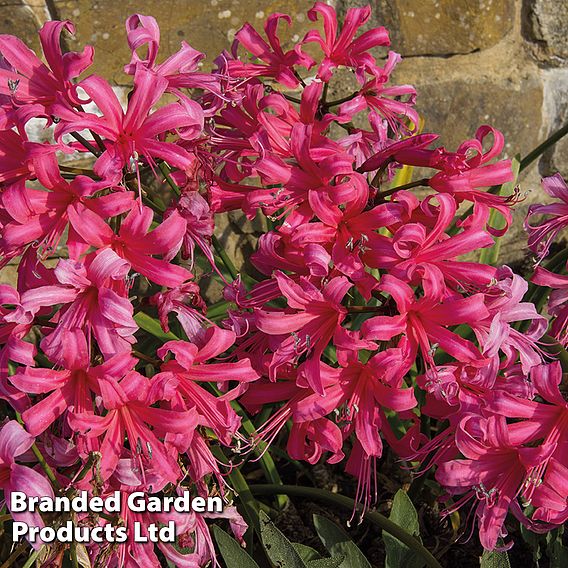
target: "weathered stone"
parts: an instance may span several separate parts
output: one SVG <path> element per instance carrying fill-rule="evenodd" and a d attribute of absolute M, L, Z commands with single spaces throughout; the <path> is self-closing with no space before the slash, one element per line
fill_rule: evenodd
<path fill-rule="evenodd" d="M 417 108 L 425 121 L 424 131 L 440 133 L 439 143 L 450 150 L 455 150 L 461 142 L 474 136 L 478 127 L 483 124 L 489 124 L 502 131 L 505 137 L 503 156 L 512 157 L 519 153 L 523 157 L 547 136 L 543 122 L 544 88 L 540 71 L 535 64 L 519 56 L 494 48 L 491 53 L 479 53 L 454 57 L 443 60 L 439 58 L 414 58 L 403 60 L 392 79 L 397 83 L 409 83 L 414 85 L 418 90 Z M 529 204 L 542 199 L 536 166 L 532 166 L 521 178 L 521 191 L 527 198 L 515 207 L 515 222 L 502 244 L 503 257 L 510 261 L 520 259 L 524 254 L 526 239 L 522 226 L 522 222 Z"/>
<path fill-rule="evenodd" d="M 533 52 L 537 59 L 546 64 L 558 66 L 565 64 L 568 59 L 568 37 L 566 31 L 568 27 L 568 2 L 564 0 L 529 0 L 525 6 L 523 22 L 523 31 L 525 36 L 532 44 Z"/>
<path fill-rule="evenodd" d="M 167 1 L 149 0 L 143 3 L 130 0 L 119 2 L 108 0 L 53 0 L 58 17 L 71 19 L 77 25 L 77 39 L 68 43 L 74 50 L 88 42 L 96 48 L 96 56 L 93 71 L 103 75 L 118 84 L 128 83 L 129 79 L 122 71 L 124 65 L 130 61 L 130 54 L 126 40 L 125 21 L 129 15 L 138 12 L 155 16 L 162 30 L 160 58 L 164 58 L 179 49 L 182 39 L 207 55 L 206 66 L 211 65 L 213 60 L 224 49 L 229 49 L 236 32 L 247 20 L 261 30 L 266 16 L 274 12 L 282 12 L 292 15 L 292 25 L 289 29 L 284 23 L 280 28 L 284 47 L 289 49 L 305 34 L 308 21 L 305 13 L 314 3 L 310 0 L 272 0 L 268 2 L 259 0 L 252 1 L 238 0 L 171 0 Z"/>
<path fill-rule="evenodd" d="M 0 34 L 10 34 L 18 37 L 37 53 L 41 54 L 39 39 L 37 34 L 38 30 L 49 17 L 49 14 L 44 0 L 33 0 L 29 1 L 21 0 L 0 0 Z"/>
<path fill-rule="evenodd" d="M 465 56 L 458 56 L 447 59 L 415 58 L 403 60 L 393 75 L 393 82 L 398 84 L 409 83 L 416 87 L 418 94 L 416 108 L 425 121 L 425 131 L 441 133 L 440 142 L 449 149 L 454 149 L 464 140 L 472 137 L 480 124 L 490 124 L 503 132 L 506 140 L 505 153 L 510 156 L 520 153 L 524 155 L 537 144 L 542 121 L 543 85 L 538 68 L 517 54 L 513 55 L 495 48 L 491 54 L 478 53 Z M 510 61 L 515 57 L 515 65 Z"/>
<path fill-rule="evenodd" d="M 512 30 L 515 12 L 515 0 L 376 0 L 372 2 L 373 10 L 373 25 L 384 25 L 390 30 L 393 49 L 403 55 L 438 55 L 461 54 L 486 49 L 496 44 Z M 345 9 L 355 4 L 350 0 L 346 0 L 342 3 Z M 363 0 L 358 0 L 357 4 L 364 5 L 369 3 Z"/>

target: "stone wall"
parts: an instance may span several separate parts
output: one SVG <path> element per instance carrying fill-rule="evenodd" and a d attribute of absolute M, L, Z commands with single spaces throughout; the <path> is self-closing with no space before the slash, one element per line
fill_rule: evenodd
<path fill-rule="evenodd" d="M 392 48 L 404 57 L 395 75 L 395 81 L 416 85 L 419 95 L 417 105 L 425 119 L 425 129 L 442 133 L 442 144 L 451 149 L 473 134 L 480 124 L 489 123 L 505 132 L 507 155 L 525 154 L 568 119 L 568 2 L 564 0 L 371 0 L 374 9 L 372 25 L 386 25 L 391 30 Z M 77 24 L 77 39 L 67 41 L 72 49 L 90 42 L 96 49 L 95 71 L 121 85 L 128 81 L 121 68 L 129 59 L 124 30 L 124 19 L 134 11 L 155 16 L 160 23 L 162 34 L 162 57 L 175 50 L 183 39 L 212 58 L 232 41 L 235 32 L 245 20 L 258 25 L 267 14 L 278 11 L 292 14 L 294 28 L 285 38 L 290 44 L 302 37 L 309 23 L 305 14 L 313 2 L 308 0 L 0 0 L 0 33 L 15 33 L 37 48 L 36 29 L 48 18 L 70 19 Z M 528 202 L 542 199 L 538 177 L 559 170 L 568 176 L 568 143 L 566 139 L 522 176 L 521 190 L 528 193 L 527 201 L 517 207 L 517 219 L 523 218 Z M 524 238 L 517 229 L 507 240 L 504 251 L 509 259 L 524 255 Z M 362 0 L 332 0 L 341 13 L 351 6 L 367 4 Z M 246 225 L 238 227 L 240 235 L 246 234 Z"/>

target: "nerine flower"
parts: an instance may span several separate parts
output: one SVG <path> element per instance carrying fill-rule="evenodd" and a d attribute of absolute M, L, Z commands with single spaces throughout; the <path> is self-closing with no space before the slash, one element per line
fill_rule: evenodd
<path fill-rule="evenodd" d="M 529 206 L 528 212 L 525 221 L 525 228 L 529 234 L 528 241 L 529 247 L 537 254 L 540 261 L 548 254 L 551 244 L 558 235 L 561 230 L 568 226 L 568 187 L 561 175 L 558 173 L 552 176 L 542 179 L 542 188 L 548 195 L 558 200 L 560 200 L 546 205 L 536 204 Z M 532 224 L 533 217 L 546 216 L 539 224 Z"/>
<path fill-rule="evenodd" d="M 53 106 L 61 95 L 67 104 L 79 104 L 83 101 L 77 96 L 76 87 L 73 80 L 80 76 L 92 63 L 95 50 L 90 46 L 86 46 L 82 53 L 72 52 L 62 53 L 61 44 L 61 35 L 64 29 L 73 35 L 76 27 L 69 21 L 47 21 L 39 32 L 41 46 L 49 67 L 42 62 L 33 51 L 14 35 L 0 35 L 0 53 L 12 68 L 0 67 L 0 94 L 9 96 L 16 105 L 32 105 L 37 102 L 46 114 L 51 116 Z"/>
<path fill-rule="evenodd" d="M 280 366 L 299 359 L 305 353 L 305 360 L 302 364 L 302 374 L 307 384 L 320 395 L 324 394 L 320 373 L 320 360 L 324 349 L 341 327 L 341 323 L 348 312 L 340 303 L 344 296 L 352 285 L 345 277 L 336 277 L 329 281 L 321 290 L 304 278 L 297 283 L 279 271 L 274 274 L 282 295 L 287 299 L 289 311 L 283 312 L 265 309 L 256 311 L 256 325 L 260 331 L 275 337 L 275 348 L 269 367 L 270 378 L 274 380 Z"/>
<path fill-rule="evenodd" d="M 141 469 L 150 468 L 161 480 L 160 486 L 152 489 L 159 490 L 168 482 L 175 482 L 180 478 L 181 472 L 174 456 L 165 445 L 163 440 L 166 436 L 178 434 L 189 441 L 197 424 L 197 415 L 194 410 L 176 411 L 152 406 L 161 399 L 160 389 L 152 389 L 153 381 L 144 377 L 135 371 L 131 371 L 119 382 L 112 376 L 106 375 L 98 381 L 103 407 L 108 411 L 103 417 L 92 412 L 75 413 L 68 418 L 72 427 L 89 438 L 103 437 L 100 447 L 101 456 L 100 475 L 105 482 L 114 472 L 123 453 L 127 453 L 124 446 L 124 439 L 128 440 L 132 459 Z"/>
<path fill-rule="evenodd" d="M 54 498 L 54 493 L 51 484 L 43 475 L 33 469 L 16 463 L 16 459 L 29 450 L 35 441 L 34 437 L 26 432 L 19 423 L 13 420 L 4 424 L 0 430 L 0 487 L 3 491 L 6 505 L 10 511 L 11 493 L 15 491 L 23 491 L 27 497 L 49 497 Z M 40 513 L 36 511 L 12 512 L 11 514 L 15 520 L 26 523 L 28 526 L 43 527 L 44 523 Z M 31 544 L 37 549 L 41 548 L 42 544 L 39 540 Z"/>
<path fill-rule="evenodd" d="M 185 97 L 181 97 L 178 101 L 164 106 L 152 113 L 151 110 L 166 90 L 168 83 L 166 79 L 143 67 L 139 67 L 134 78 L 134 90 L 125 113 L 115 93 L 107 82 L 99 76 L 91 75 L 79 83 L 102 113 L 102 117 L 91 113 L 72 110 L 63 105 L 56 105 L 52 112 L 61 119 L 54 132 L 58 139 L 66 133 L 88 129 L 104 137 L 104 151 L 98 158 L 94 166 L 94 171 L 110 183 L 117 183 L 121 181 L 124 166 L 133 169 L 139 176 L 138 161 L 142 157 L 153 167 L 158 159 L 165 160 L 169 165 L 184 170 L 192 165 L 194 159 L 186 150 L 176 143 L 163 140 L 163 136 L 170 131 L 175 131 L 182 138 L 193 139 L 200 134 L 203 126 L 203 112 L 197 103 Z"/>

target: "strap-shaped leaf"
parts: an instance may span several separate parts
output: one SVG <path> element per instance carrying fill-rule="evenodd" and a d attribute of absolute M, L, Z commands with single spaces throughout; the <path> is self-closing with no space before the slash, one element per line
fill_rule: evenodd
<path fill-rule="evenodd" d="M 285 568 L 308 568 L 292 544 L 276 526 L 272 523 L 267 515 L 262 510 L 259 515 L 260 523 L 260 530 L 262 543 L 270 560 L 274 566 Z"/>
<path fill-rule="evenodd" d="M 315 560 L 321 559 L 321 555 L 314 549 L 308 546 L 298 543 L 292 543 L 292 545 L 298 554 L 305 563 Z"/>
<path fill-rule="evenodd" d="M 387 532 L 383 531 L 386 553 L 385 568 L 399 568 L 403 566 L 406 568 L 422 568 L 425 564 L 424 559 L 415 551 Z M 419 539 L 419 528 L 418 515 L 412 502 L 405 491 L 399 490 L 395 495 L 391 512 L 389 519 L 405 529 L 405 531 Z"/>
<path fill-rule="evenodd" d="M 333 558 L 343 554 L 344 559 L 339 568 L 373 568 L 361 551 L 344 531 L 334 523 L 325 517 L 318 515 L 314 515 L 313 519 L 316 530 L 320 539 Z"/>
<path fill-rule="evenodd" d="M 339 568 L 342 564 L 344 558 L 341 554 L 341 556 L 330 558 L 324 558 L 311 561 L 307 563 L 307 568 Z"/>
<path fill-rule="evenodd" d="M 176 335 L 171 332 L 167 333 L 163 331 L 159 322 L 159 321 L 143 312 L 139 312 L 134 315 L 134 319 L 140 328 L 157 338 L 165 342 L 167 341 L 180 339 Z"/>
<path fill-rule="evenodd" d="M 481 568 L 512 568 L 507 554 L 506 552 L 486 551 L 482 555 L 480 564 Z"/>
<path fill-rule="evenodd" d="M 481 250 L 479 256 L 479 263 L 495 266 L 498 262 L 501 243 L 501 237 L 497 237 L 493 246 Z M 516 156 L 512 161 L 511 166 L 514 177 L 512 181 L 501 185 L 497 193 L 499 195 L 509 195 L 513 193 L 518 177 L 520 169 L 520 156 Z M 505 221 L 502 215 L 497 210 L 493 209 L 490 214 L 488 223 L 490 227 L 501 229 L 505 227 Z"/>
<path fill-rule="evenodd" d="M 226 565 L 230 568 L 234 567 L 243 568 L 259 568 L 258 565 L 239 544 L 237 541 L 216 525 L 212 526 L 214 537 L 221 555 Z"/>

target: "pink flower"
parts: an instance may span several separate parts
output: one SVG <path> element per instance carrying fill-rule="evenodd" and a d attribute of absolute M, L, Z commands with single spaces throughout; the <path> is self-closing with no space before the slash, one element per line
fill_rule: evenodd
<path fill-rule="evenodd" d="M 197 245 L 209 261 L 212 267 L 216 267 L 210 243 L 214 228 L 214 221 L 212 213 L 206 199 L 197 191 L 184 191 L 176 204 L 176 210 L 186 222 L 186 231 L 183 239 L 182 248 L 183 257 L 190 260 L 190 266 L 193 266 L 194 262 L 195 245 Z"/>
<path fill-rule="evenodd" d="M 554 317 L 551 328 L 551 334 L 563 345 L 568 344 L 568 276 L 560 274 L 555 274 L 539 266 L 536 269 L 531 279 L 532 282 L 540 286 L 546 286 L 552 288 L 548 301 L 548 313 Z"/>
<path fill-rule="evenodd" d="M 303 53 L 301 44 L 296 45 L 294 49 L 287 52 L 283 51 L 277 32 L 278 22 L 284 19 L 290 26 L 291 22 L 290 16 L 279 13 L 272 13 L 267 17 L 264 28 L 268 40 L 268 44 L 253 27 L 247 23 L 235 34 L 235 41 L 236 45 L 240 44 L 251 53 L 253 57 L 264 63 L 244 63 L 237 59 L 229 59 L 228 64 L 228 69 L 231 76 L 236 77 L 272 77 L 277 81 L 288 87 L 295 88 L 299 83 L 294 67 L 301 66 L 310 69 L 315 63 L 311 57 Z"/>
<path fill-rule="evenodd" d="M 436 194 L 435 199 L 440 203 L 438 208 L 433 207 L 431 198 L 425 199 L 415 217 L 400 225 L 391 238 L 378 236 L 369 240 L 364 258 L 369 267 L 388 269 L 390 274 L 412 284 L 423 282 L 423 286 L 429 288 L 431 294 L 441 298 L 446 295 L 446 285 L 454 290 L 466 288 L 477 288 L 488 284 L 495 275 L 496 270 L 489 266 L 458 260 L 460 256 L 493 244 L 495 240 L 478 224 L 472 224 L 455 236 L 449 236 L 447 232 L 456 217 L 457 207 L 453 198 L 445 194 Z"/>
<path fill-rule="evenodd" d="M 125 450 L 124 445 L 125 436 L 128 440 L 132 457 L 143 468 L 147 467 L 162 480 L 159 487 L 153 487 L 154 491 L 160 490 L 167 482 L 175 483 L 179 478 L 181 473 L 175 458 L 161 440 L 166 436 L 177 434 L 189 440 L 197 424 L 197 415 L 193 410 L 177 411 L 153 407 L 161 398 L 161 393 L 151 386 L 157 382 L 146 378 L 132 370 L 119 382 L 109 374 L 98 380 L 104 408 L 108 411 L 105 416 L 96 415 L 91 412 L 72 414 L 69 418 L 72 428 L 91 438 L 103 437 L 100 449 L 101 454 L 100 471 L 102 479 L 106 481 L 116 469 L 119 460 Z"/>
<path fill-rule="evenodd" d="M 39 182 L 49 191 L 25 188 L 3 194 L 3 204 L 13 221 L 5 226 L 3 233 L 3 241 L 8 248 L 19 247 L 32 243 L 44 249 L 44 254 L 49 254 L 55 250 L 59 243 L 63 234 L 67 229 L 67 246 L 71 257 L 75 259 L 87 250 L 88 246 L 75 228 L 87 221 L 81 217 L 85 209 L 102 218 L 114 217 L 128 211 L 133 205 L 133 193 L 126 191 L 115 192 L 102 196 L 93 196 L 99 191 L 109 187 L 105 181 L 93 181 L 90 177 L 78 175 L 69 183 L 61 176 L 55 154 L 50 147 L 36 145 L 32 155 L 36 174 Z"/>
<path fill-rule="evenodd" d="M 364 322 L 361 329 L 364 339 L 369 340 L 388 340 L 402 333 L 406 333 L 411 351 L 411 359 L 415 358 L 419 348 L 424 361 L 430 365 L 435 365 L 433 356 L 438 346 L 459 361 L 470 363 L 481 367 L 485 361 L 473 343 L 451 331 L 446 327 L 463 324 L 472 325 L 488 316 L 483 296 L 479 294 L 463 298 L 449 298 L 442 303 L 437 296 L 428 294 L 417 300 L 409 285 L 388 274 L 382 277 L 379 289 L 390 294 L 396 304 L 399 315 L 391 316 L 382 315 L 371 318 Z"/>
<path fill-rule="evenodd" d="M 539 259 L 543 259 L 548 254 L 551 244 L 558 235 L 560 231 L 568 225 L 568 187 L 561 175 L 558 173 L 552 176 L 542 179 L 542 188 L 548 195 L 561 201 L 545 205 L 538 204 L 530 206 L 525 221 L 525 228 L 529 234 L 528 243 L 531 250 L 538 254 Z M 548 216 L 545 220 L 536 225 L 531 225 L 531 218 L 540 215 Z"/>
<path fill-rule="evenodd" d="M 338 113 L 341 120 L 345 122 L 352 119 L 355 114 L 367 108 L 376 112 L 385 119 L 397 138 L 402 134 L 408 134 L 416 131 L 420 122 L 419 115 L 413 107 L 415 103 L 416 93 L 415 88 L 409 85 L 398 85 L 388 86 L 387 84 L 396 65 L 401 59 L 400 55 L 390 51 L 384 68 L 375 68 L 373 72 L 374 77 L 366 81 L 357 95 L 352 99 L 340 105 Z"/>
<path fill-rule="evenodd" d="M 186 335 L 190 342 L 200 345 L 203 343 L 206 332 L 206 327 L 213 324 L 205 317 L 206 309 L 206 305 L 200 294 L 199 286 L 193 282 L 187 282 L 176 288 L 155 294 L 150 300 L 152 304 L 156 305 L 162 329 L 166 332 L 170 331 L 168 316 L 171 312 L 175 314 Z"/>
<path fill-rule="evenodd" d="M 9 365 L 10 361 L 24 365 L 32 366 L 35 364 L 34 357 L 37 351 L 36 346 L 23 340 L 32 328 L 32 323 L 19 323 L 14 321 L 14 311 L 18 311 L 18 307 L 20 303 L 20 294 L 9 285 L 0 284 L 0 398 L 9 402 L 18 412 L 22 412 L 29 405 L 26 395 L 14 388 L 8 381 L 10 373 Z"/>
<path fill-rule="evenodd" d="M 144 207 L 134 207 L 123 221 L 117 234 L 97 215 L 85 208 L 76 208 L 69 211 L 70 221 L 85 241 L 95 247 L 100 248 L 108 247 L 130 264 L 133 269 L 157 284 L 170 287 L 175 287 L 192 277 L 191 273 L 183 267 L 169 263 L 166 259 L 173 258 L 182 244 L 187 225 L 177 211 L 172 212 L 154 231 L 148 232 L 153 220 L 153 210 Z M 164 259 L 153 258 L 156 255 L 163 255 Z"/>
<path fill-rule="evenodd" d="M 302 43 L 314 42 L 318 43 L 324 53 L 324 57 L 318 69 L 318 76 L 322 81 L 327 82 L 331 79 L 332 69 L 341 66 L 352 68 L 355 72 L 360 82 L 364 82 L 366 72 L 373 73 L 375 68 L 375 59 L 369 52 L 372 48 L 390 45 L 389 35 L 385 27 L 377 27 L 363 33 L 356 40 L 354 37 L 358 30 L 367 23 L 371 14 L 370 6 L 359 8 L 349 8 L 346 13 L 344 22 L 340 33 L 338 35 L 338 23 L 335 9 L 322 2 L 316 2 L 308 14 L 309 20 L 316 22 L 319 13 L 323 19 L 325 40 L 317 30 L 309 30 Z"/>
<path fill-rule="evenodd" d="M 6 504 L 10 510 L 11 494 L 14 491 L 24 492 L 27 497 L 49 497 L 54 498 L 53 490 L 49 482 L 43 475 L 32 469 L 16 463 L 15 459 L 29 450 L 35 441 L 33 436 L 27 433 L 16 421 L 12 420 L 3 425 L 0 431 L 0 487 L 3 491 Z M 43 527 L 44 523 L 38 511 L 30 512 L 11 513 L 15 520 L 26 523 L 28 526 Z M 41 548 L 42 542 L 36 542 L 31 545 L 37 549 Z"/>
<path fill-rule="evenodd" d="M 51 286 L 42 286 L 25 292 L 21 297 L 19 309 L 10 319 L 29 323 L 41 307 L 63 304 L 57 316 L 57 328 L 42 340 L 42 349 L 51 357 L 57 357 L 63 348 L 64 331 L 78 328 L 84 331 L 90 342 L 91 334 L 97 339 L 98 347 L 106 358 L 122 352 L 130 350 L 130 345 L 135 342 L 133 335 L 138 328 L 132 317 L 133 307 L 127 297 L 127 290 L 125 280 L 130 268 L 129 264 L 110 249 L 103 249 L 97 253 L 89 255 L 83 263 L 60 259 L 54 271 L 58 284 Z"/>
<path fill-rule="evenodd" d="M 82 53 L 74 52 L 61 53 L 61 35 L 64 29 L 74 35 L 75 29 L 71 21 L 47 21 L 39 32 L 42 49 L 49 68 L 19 39 L 10 35 L 0 35 L 0 52 L 6 61 L 11 65 L 12 69 L 0 68 L 0 94 L 9 95 L 16 105 L 27 105 L 38 103 L 43 106 L 47 115 L 52 114 L 51 109 L 59 95 L 63 96 L 66 104 L 79 104 L 83 101 L 78 98 L 73 80 L 83 73 L 92 64 L 94 49 L 88 45 Z"/>
<path fill-rule="evenodd" d="M 344 152 L 339 145 L 330 141 L 321 146 L 313 146 L 312 141 L 312 126 L 298 124 L 292 129 L 290 145 L 296 164 L 289 165 L 275 156 L 264 158 L 256 168 L 265 184 L 283 184 L 281 190 L 265 189 L 252 192 L 244 209 L 245 213 L 260 207 L 270 216 L 284 207 L 285 213 L 304 205 L 300 210 L 300 215 L 305 216 L 312 212 L 324 223 L 332 225 L 340 220 L 341 215 L 338 205 L 367 199 L 368 191 L 367 185 L 362 175 L 352 170 L 353 158 Z"/>
<path fill-rule="evenodd" d="M 324 349 L 340 328 L 340 324 L 346 316 L 347 310 L 339 303 L 352 285 L 345 277 L 336 277 L 329 281 L 321 290 L 304 278 L 297 283 L 277 270 L 274 275 L 282 294 L 287 300 L 289 309 L 284 313 L 272 310 L 257 310 L 256 315 L 256 324 L 259 330 L 271 336 L 275 336 L 274 351 L 269 367 L 270 379 L 275 380 L 277 371 L 281 366 L 298 360 L 305 353 L 307 358 L 301 365 L 301 373 L 310 387 L 323 397 L 324 391 L 320 375 L 320 360 Z"/>
<path fill-rule="evenodd" d="M 40 434 L 62 415 L 68 411 L 79 413 L 92 411 L 92 393 L 101 394 L 97 381 L 107 375 L 122 378 L 127 372 L 132 370 L 137 362 L 128 352 L 115 355 L 99 366 L 91 366 L 88 346 L 84 334 L 77 330 L 63 330 L 61 334 L 61 345 L 63 352 L 58 354 L 60 358 L 59 363 L 66 368 L 61 370 L 27 367 L 19 368 L 18 373 L 10 377 L 10 381 L 21 391 L 31 394 L 50 394 L 23 412 L 22 417 L 29 432 L 35 436 Z"/>
<path fill-rule="evenodd" d="M 521 277 L 512 273 L 508 267 L 502 267 L 497 271 L 495 283 L 485 290 L 485 304 L 491 316 L 487 319 L 481 320 L 472 326 L 479 340 L 483 355 L 487 357 L 497 357 L 499 352 L 504 354 L 505 358 L 501 363 L 502 367 L 506 368 L 514 363 L 519 356 L 523 372 L 527 374 L 531 368 L 542 362 L 542 352 L 538 342 L 546 332 L 548 325 L 546 318 L 538 313 L 535 307 L 532 303 L 522 301 L 528 289 L 528 283 Z M 514 328 L 512 324 L 521 321 L 531 322 L 526 331 L 521 332 Z"/>
<path fill-rule="evenodd" d="M 477 498 L 478 502 L 475 507 L 481 543 L 485 549 L 492 550 L 496 548 L 498 537 L 507 535 L 503 524 L 509 508 L 517 518 L 524 517 L 516 498 L 529 469 L 535 466 L 545 457 L 548 450 L 542 447 L 518 447 L 511 441 L 509 431 L 504 417 L 496 416 L 484 418 L 471 415 L 463 418 L 456 433 L 457 447 L 466 459 L 458 459 L 440 464 L 435 478 L 453 495 L 466 493 L 451 509 L 455 510 L 473 498 Z"/>
<path fill-rule="evenodd" d="M 541 397 L 542 401 L 523 399 L 505 389 L 496 391 L 487 407 L 492 411 L 506 417 L 524 419 L 510 425 L 510 435 L 512 443 L 519 445 L 534 445 L 537 441 L 542 449 L 548 451 L 547 456 L 543 455 L 539 461 L 529 468 L 529 476 L 521 494 L 530 501 L 534 492 L 537 491 L 547 467 L 554 462 L 562 463 L 565 459 L 562 452 L 568 442 L 568 403 L 564 398 L 560 390 L 560 385 L 562 381 L 562 370 L 560 362 L 556 361 L 552 363 L 535 366 L 531 371 L 530 377 L 537 394 Z M 546 509 L 546 505 L 542 502 L 542 508 Z"/>
<path fill-rule="evenodd" d="M 152 108 L 164 93 L 168 85 L 167 80 L 140 66 L 134 76 L 134 91 L 129 101 L 126 113 L 124 113 L 117 96 L 107 82 L 100 77 L 93 75 L 83 80 L 80 85 L 102 112 L 104 116 L 99 116 L 89 113 L 73 111 L 61 105 L 57 105 L 52 112 L 61 119 L 54 132 L 58 138 L 67 133 L 89 129 L 104 137 L 105 150 L 97 160 L 94 167 L 95 173 L 113 183 L 118 183 L 122 178 L 123 167 L 130 168 L 132 160 L 134 167 L 134 171 L 138 172 L 138 161 L 141 156 L 153 167 L 156 158 L 164 160 L 171 166 L 184 170 L 192 165 L 194 158 L 177 143 L 163 141 L 163 135 L 170 131 L 174 131 L 182 138 L 193 139 L 200 134 L 203 127 L 203 113 L 198 104 L 184 97 L 173 103 L 169 104 L 150 114 Z"/>
<path fill-rule="evenodd" d="M 187 408 L 195 408 L 199 416 L 199 424 L 212 428 L 224 445 L 230 445 L 232 438 L 240 424 L 240 420 L 231 407 L 227 399 L 213 396 L 198 383 L 207 382 L 227 383 L 232 380 L 241 383 L 258 380 L 259 376 L 252 368 L 248 359 L 242 359 L 237 362 L 206 362 L 217 357 L 228 349 L 235 342 L 235 334 L 231 331 L 214 326 L 208 329 L 201 347 L 191 343 L 180 341 L 168 341 L 158 351 L 159 357 L 164 357 L 169 350 L 177 358 L 166 363 L 162 367 L 163 372 L 174 375 L 177 380 L 177 390 L 181 394 Z M 165 375 L 159 374 L 160 379 Z"/>

